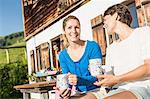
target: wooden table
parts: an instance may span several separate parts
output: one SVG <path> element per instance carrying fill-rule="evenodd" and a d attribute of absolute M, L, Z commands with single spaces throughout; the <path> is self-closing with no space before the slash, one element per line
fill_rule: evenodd
<path fill-rule="evenodd" d="M 56 85 L 56 81 L 51 81 L 49 82 L 40 82 L 31 84 L 27 84 L 14 86 L 14 87 L 16 90 L 20 90 L 23 94 L 23 99 L 30 99 L 30 93 L 40 93 L 41 95 L 40 99 L 48 99 L 49 98 L 48 93 L 48 91 L 52 90 L 54 88 L 52 87 Z"/>

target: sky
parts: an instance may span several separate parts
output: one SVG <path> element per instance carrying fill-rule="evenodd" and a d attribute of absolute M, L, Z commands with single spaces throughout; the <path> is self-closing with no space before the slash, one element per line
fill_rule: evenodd
<path fill-rule="evenodd" d="M 5 36 L 15 32 L 18 32 L 23 31 L 23 27 L 22 12 L 22 6 L 21 1 L 23 0 L 0 0 L 0 36 Z"/>

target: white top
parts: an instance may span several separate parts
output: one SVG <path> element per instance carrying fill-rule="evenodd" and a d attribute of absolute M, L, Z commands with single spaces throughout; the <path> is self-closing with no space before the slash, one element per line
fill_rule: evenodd
<path fill-rule="evenodd" d="M 144 63 L 144 59 L 150 58 L 150 27 L 146 26 L 147 27 L 142 27 L 135 29 L 131 35 L 126 39 L 118 43 L 114 43 L 110 45 L 107 49 L 106 60 L 106 65 L 113 66 L 114 66 L 114 74 L 116 75 L 120 75 L 128 72 L 136 68 Z M 140 81 L 128 82 L 124 85 L 120 85 L 120 87 L 128 89 L 129 88 L 135 86 L 142 86 L 147 87 L 145 86 L 150 86 L 150 81 L 148 80 L 146 80 L 142 79 L 145 81 Z"/>

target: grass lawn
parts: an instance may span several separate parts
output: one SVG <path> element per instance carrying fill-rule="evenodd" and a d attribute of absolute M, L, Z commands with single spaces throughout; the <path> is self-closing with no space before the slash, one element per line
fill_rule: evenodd
<path fill-rule="evenodd" d="M 12 64 L 12 62 L 16 62 L 18 60 L 24 60 L 25 58 L 25 48 L 10 48 L 12 49 L 8 49 L 9 56 L 9 60 Z M 3 64 L 7 63 L 6 54 L 6 50 L 4 49 L 0 49 L 0 64 Z"/>
<path fill-rule="evenodd" d="M 0 49 L 0 64 L 5 63 L 6 63 L 7 59 L 6 61 L 6 53 L 5 49 Z"/>

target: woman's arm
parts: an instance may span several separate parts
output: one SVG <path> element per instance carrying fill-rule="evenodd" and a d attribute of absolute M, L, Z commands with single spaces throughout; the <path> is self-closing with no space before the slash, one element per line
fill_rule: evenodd
<path fill-rule="evenodd" d="M 128 81 L 140 79 L 150 75 L 150 59 L 147 59 L 143 62 L 145 63 L 134 70 L 122 75 L 117 76 L 109 75 L 100 75 L 96 77 L 99 79 L 104 79 L 100 81 L 99 82 L 95 82 L 94 84 L 99 86 L 103 85 L 101 86 L 113 86 L 113 85 Z"/>
<path fill-rule="evenodd" d="M 78 85 L 87 85 L 85 86 L 93 85 L 94 82 L 97 81 L 97 78 L 92 76 L 77 76 L 78 82 L 77 81 Z"/>
<path fill-rule="evenodd" d="M 123 75 L 117 76 L 117 78 L 118 78 L 120 82 L 126 82 L 127 81 L 139 79 L 150 75 L 150 59 L 148 59 L 144 61 L 144 64 L 134 70 Z"/>

